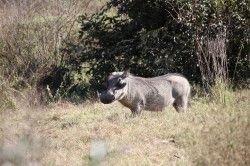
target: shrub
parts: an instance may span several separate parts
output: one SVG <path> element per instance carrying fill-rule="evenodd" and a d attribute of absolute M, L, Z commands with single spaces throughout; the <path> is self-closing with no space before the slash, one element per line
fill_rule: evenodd
<path fill-rule="evenodd" d="M 67 56 L 66 64 L 72 66 L 71 69 L 77 72 L 81 70 L 81 64 L 88 63 L 90 67 L 88 74 L 92 76 L 90 80 L 90 89 L 95 90 L 100 88 L 100 84 L 109 73 L 113 71 L 130 69 L 133 74 L 147 77 L 160 75 L 169 72 L 179 72 L 184 74 L 192 82 L 198 83 L 202 82 L 203 73 L 199 62 L 199 51 L 198 46 L 203 47 L 208 38 L 213 41 L 221 29 L 226 29 L 225 43 L 226 59 L 229 76 L 227 77 L 235 81 L 248 79 L 249 63 L 247 60 L 247 55 L 249 51 L 249 41 L 248 37 L 249 28 L 247 25 L 248 6 L 248 1 L 215 1 L 217 0 L 191 1 L 184 0 L 178 1 L 174 0 L 168 1 L 159 0 L 149 1 L 135 0 L 137 1 L 121 0 L 111 0 L 103 10 L 89 17 L 85 16 L 81 16 L 79 20 L 81 24 L 80 34 L 78 43 L 72 44 L 68 44 L 64 51 Z M 200 56 L 206 56 L 205 54 Z M 217 57 L 217 55 L 212 56 Z"/>

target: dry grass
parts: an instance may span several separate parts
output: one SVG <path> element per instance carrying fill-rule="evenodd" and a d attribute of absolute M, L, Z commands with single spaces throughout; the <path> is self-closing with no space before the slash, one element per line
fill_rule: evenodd
<path fill-rule="evenodd" d="M 97 12 L 105 4 L 106 0 L 56 0 L 52 1 L 36 0 L 24 0 L 20 1 L 14 0 L 0 0 L 0 81 L 0 110 L 15 107 L 15 103 L 12 100 L 12 93 L 22 93 L 27 90 L 34 89 L 38 86 L 42 78 L 50 73 L 56 66 L 60 66 L 64 60 L 64 56 L 60 50 L 64 48 L 66 43 L 73 43 L 78 39 L 79 23 L 77 21 L 80 15 L 84 14 L 88 15 Z"/>
<path fill-rule="evenodd" d="M 28 87 L 26 86 L 35 86 L 44 75 L 51 71 L 51 66 L 60 65 L 63 61 L 64 55 L 62 55 L 61 49 L 64 48 L 66 43 L 73 42 L 78 39 L 79 24 L 78 22 L 79 16 L 84 14 L 89 15 L 98 11 L 105 4 L 105 0 L 56 0 L 52 1 L 36 0 L 31 1 L 29 0 L 24 0 L 20 1 L 12 0 L 5 1 L 0 0 L 0 76 L 9 81 L 9 86 L 18 89 L 23 89 Z"/>
<path fill-rule="evenodd" d="M 158 113 L 144 112 L 142 116 L 135 118 L 129 118 L 130 111 L 117 103 L 109 105 L 105 105 L 98 103 L 88 103 L 84 105 L 74 105 L 67 103 L 59 103 L 49 107 L 43 108 L 21 108 L 16 111 L 5 111 L 1 113 L 0 142 L 0 165 L 4 162 L 9 162 L 24 165 L 30 164 L 47 165 L 95 165 L 100 162 L 103 165 L 250 165 L 250 125 L 249 121 L 250 115 L 250 90 L 243 90 L 236 93 L 231 93 L 232 98 L 232 103 L 219 103 L 207 98 L 192 99 L 191 103 L 191 107 L 188 113 L 182 114 L 178 114 L 172 108 L 168 108 L 163 112 Z"/>

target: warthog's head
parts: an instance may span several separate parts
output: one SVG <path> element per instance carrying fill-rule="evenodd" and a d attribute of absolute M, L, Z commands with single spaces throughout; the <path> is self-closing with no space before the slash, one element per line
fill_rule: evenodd
<path fill-rule="evenodd" d="M 98 91 L 98 97 L 99 97 L 101 102 L 105 104 L 108 104 L 113 102 L 117 100 L 121 100 L 126 94 L 127 88 L 127 78 L 129 74 L 130 73 L 126 71 L 124 72 L 114 72 L 108 77 L 106 82 L 104 84 L 106 90 L 100 93 Z"/>

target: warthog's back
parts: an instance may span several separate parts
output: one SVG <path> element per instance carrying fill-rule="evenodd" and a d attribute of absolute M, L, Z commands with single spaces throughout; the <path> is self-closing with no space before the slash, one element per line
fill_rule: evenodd
<path fill-rule="evenodd" d="M 174 98 L 178 97 L 179 96 L 188 96 L 190 92 L 190 85 L 188 81 L 183 75 L 175 73 L 170 73 L 168 74 L 156 77 L 146 79 L 151 82 L 157 87 L 158 87 L 159 83 L 163 81 L 165 81 L 169 82 L 172 88 L 172 94 Z"/>

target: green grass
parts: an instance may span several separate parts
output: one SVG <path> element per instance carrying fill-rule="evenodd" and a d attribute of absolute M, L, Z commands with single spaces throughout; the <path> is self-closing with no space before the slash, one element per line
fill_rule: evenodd
<path fill-rule="evenodd" d="M 216 97 L 197 98 L 193 98 L 188 112 L 182 114 L 176 113 L 172 107 L 168 107 L 162 112 L 143 112 L 142 116 L 134 118 L 130 118 L 130 111 L 126 108 L 117 103 L 106 105 L 99 103 L 90 103 L 79 105 L 74 105 L 67 103 L 58 103 L 45 108 L 21 108 L 15 112 L 9 111 L 5 111 L 1 113 L 0 144 L 12 152 L 18 151 L 14 157 L 6 155 L 0 159 L 0 164 L 7 161 L 15 163 L 17 161 L 25 165 L 30 162 L 35 162 L 44 165 L 96 165 L 100 164 L 105 165 L 250 165 L 250 125 L 249 121 L 250 115 L 250 90 L 243 90 L 235 92 L 228 91 Z M 25 155 L 19 153 L 19 147 L 23 144 L 27 145 L 22 147 L 26 148 Z M 28 145 L 22 142 L 23 138 L 28 135 Z M 214 91 L 222 93 L 221 88 Z M 0 154 L 5 153 L 1 147 Z M 100 143 L 100 147 L 95 144 Z M 99 155 L 92 155 L 96 153 Z"/>

